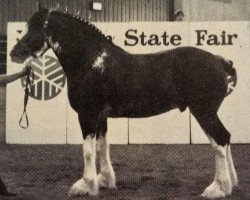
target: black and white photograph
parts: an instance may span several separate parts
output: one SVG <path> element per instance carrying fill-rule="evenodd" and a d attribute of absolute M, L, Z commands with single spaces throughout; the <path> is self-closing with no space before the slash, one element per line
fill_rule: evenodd
<path fill-rule="evenodd" d="M 203 199 L 250 200 L 250 0 L 0 0 L 0 200 L 77 200 L 81 199 L 92 200 L 203 200 Z"/>

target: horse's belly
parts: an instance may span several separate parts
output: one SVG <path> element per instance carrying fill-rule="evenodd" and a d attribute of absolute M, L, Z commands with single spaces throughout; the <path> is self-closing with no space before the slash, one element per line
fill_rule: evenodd
<path fill-rule="evenodd" d="M 153 103 L 145 105 L 141 104 L 135 104 L 131 103 L 129 104 L 123 104 L 112 106 L 112 113 L 111 111 L 110 117 L 116 118 L 120 117 L 137 118 L 144 118 L 153 116 L 161 114 L 169 111 L 173 109 L 178 108 L 178 105 L 174 104 L 174 103 L 156 104 Z"/>

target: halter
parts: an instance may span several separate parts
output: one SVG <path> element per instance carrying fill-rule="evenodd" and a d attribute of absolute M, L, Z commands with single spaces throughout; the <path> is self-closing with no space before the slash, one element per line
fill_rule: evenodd
<path fill-rule="evenodd" d="M 43 33 L 45 37 L 45 41 L 48 47 L 51 47 L 49 42 L 49 38 L 46 33 L 46 29 L 47 29 L 49 23 L 48 23 L 50 15 L 50 14 L 52 11 L 53 10 L 48 10 L 48 12 L 45 20 L 43 24 Z"/>
<path fill-rule="evenodd" d="M 48 23 L 50 15 L 50 13 L 54 10 L 51 9 L 50 11 L 49 9 L 45 20 L 43 26 L 45 30 L 48 26 Z"/>
<path fill-rule="evenodd" d="M 31 68 L 26 77 L 25 87 L 24 104 L 23 113 L 19 121 L 19 126 L 24 129 L 28 128 L 29 126 L 29 121 L 27 113 L 27 106 L 29 98 L 29 95 L 31 91 L 31 88 L 34 82 L 34 72 Z M 46 30 L 48 26 L 48 22 L 50 14 L 51 11 L 49 9 L 45 22 L 44 20 L 43 29 L 43 33 L 45 37 L 45 41 L 48 47 L 50 47 L 49 40 L 48 36 L 46 34 Z M 25 125 L 22 124 L 24 118 L 26 120 Z M 36 57 L 34 54 L 33 57 Z"/>

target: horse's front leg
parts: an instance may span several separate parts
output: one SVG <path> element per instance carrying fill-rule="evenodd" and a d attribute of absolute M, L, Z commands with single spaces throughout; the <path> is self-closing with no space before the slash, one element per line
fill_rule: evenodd
<path fill-rule="evenodd" d="M 90 195 L 95 196 L 97 195 L 99 190 L 98 188 L 98 184 L 96 166 L 96 129 L 97 121 L 92 116 L 80 115 L 79 113 L 79 120 L 81 127 L 83 135 L 83 148 L 84 168 L 83 177 L 73 184 L 69 191 L 69 196 L 73 196 Z"/>
<path fill-rule="evenodd" d="M 109 145 L 107 137 L 107 119 L 103 119 L 98 126 L 97 145 L 97 156 L 100 163 L 100 172 L 98 176 L 98 181 L 99 187 L 103 187 L 112 189 L 116 188 L 116 180 L 115 173 L 112 166 L 111 162 L 110 157 Z"/>

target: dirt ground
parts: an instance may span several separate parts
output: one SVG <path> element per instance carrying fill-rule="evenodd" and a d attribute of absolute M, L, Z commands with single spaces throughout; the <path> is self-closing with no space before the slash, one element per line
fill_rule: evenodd
<path fill-rule="evenodd" d="M 213 180 L 214 172 L 214 159 L 213 154 L 209 145 L 111 145 L 111 156 L 117 179 L 117 190 L 101 190 L 98 198 L 84 197 L 68 198 L 67 193 L 70 187 L 82 174 L 83 169 L 82 148 L 80 145 L 40 145 L 36 146 L 0 144 L 0 176 L 8 186 L 11 191 L 19 193 L 16 197 L 6 198 L 0 196 L 0 199 L 13 200 L 58 200 L 77 199 L 132 200 L 190 200 L 204 199 L 198 196 Z M 231 196 L 224 199 L 231 200 L 250 200 L 250 145 L 233 145 L 232 150 L 240 183 Z"/>

